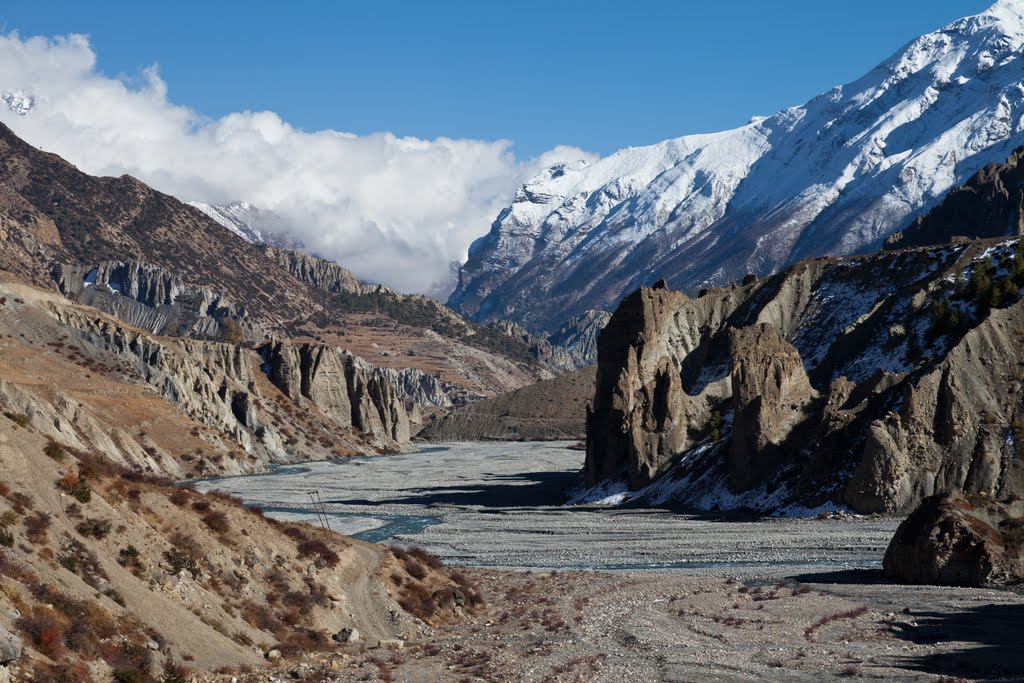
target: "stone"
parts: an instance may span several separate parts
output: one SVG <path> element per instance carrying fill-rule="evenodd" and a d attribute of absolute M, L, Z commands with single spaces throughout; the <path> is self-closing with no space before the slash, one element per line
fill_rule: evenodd
<path fill-rule="evenodd" d="M 266 655 L 266 659 L 273 661 L 280 660 L 282 656 L 281 651 L 277 649 L 273 649 L 268 651 Z"/>
<path fill-rule="evenodd" d="M 336 642 L 343 643 L 349 643 L 358 641 L 361 638 L 358 630 L 352 627 L 344 627 L 332 637 Z"/>
<path fill-rule="evenodd" d="M 400 650 L 404 649 L 405 642 L 399 639 L 382 639 L 378 641 L 378 648 L 382 648 Z"/>
<path fill-rule="evenodd" d="M 1001 503 L 978 496 L 968 497 L 961 494 L 940 494 L 926 499 L 899 527 L 885 553 L 883 567 L 888 578 L 909 583 L 964 586 L 980 586 L 999 585 L 1018 581 L 1024 574 L 1024 505 L 1020 501 Z"/>
<path fill-rule="evenodd" d="M 0 627 L 0 663 L 5 665 L 20 658 L 22 654 L 22 645 L 19 638 L 2 627 Z"/>

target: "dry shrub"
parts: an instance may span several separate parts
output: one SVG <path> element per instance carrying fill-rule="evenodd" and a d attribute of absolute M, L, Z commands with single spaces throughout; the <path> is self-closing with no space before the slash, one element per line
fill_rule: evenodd
<path fill-rule="evenodd" d="M 91 499 L 92 491 L 85 482 L 84 477 L 77 475 L 71 471 L 61 476 L 56 483 L 56 488 L 73 497 L 81 503 L 88 503 Z"/>
<path fill-rule="evenodd" d="M 63 447 L 54 440 L 50 439 L 44 449 L 44 454 L 55 460 L 60 461 L 66 458 L 67 454 Z"/>
<path fill-rule="evenodd" d="M 243 618 L 249 625 L 256 629 L 263 631 L 272 633 L 276 635 L 285 631 L 284 625 L 268 607 L 250 601 L 246 601 L 241 610 Z"/>
<path fill-rule="evenodd" d="M 188 490 L 181 488 L 175 488 L 168 496 L 169 501 L 176 506 L 181 507 L 186 505 L 190 497 Z"/>
<path fill-rule="evenodd" d="M 21 492 L 15 492 L 7 496 L 14 512 L 18 515 L 24 515 L 27 510 L 32 510 L 34 507 L 34 502 L 32 497 Z"/>
<path fill-rule="evenodd" d="M 417 584 L 408 584 L 402 596 L 399 601 L 399 605 L 407 612 L 415 616 L 424 621 L 426 621 L 433 617 L 436 612 L 438 607 L 433 594 L 421 585 Z"/>
<path fill-rule="evenodd" d="M 412 577 L 418 580 L 423 580 L 428 574 L 426 567 L 417 561 L 413 560 L 406 564 L 406 569 Z"/>
<path fill-rule="evenodd" d="M 443 561 L 437 556 L 420 547 L 410 547 L 407 554 L 433 569 L 438 570 L 442 569 L 444 565 Z"/>
<path fill-rule="evenodd" d="M 32 680 L 50 683 L 93 683 L 94 679 L 90 675 L 88 668 L 84 664 L 72 663 L 51 664 L 40 661 L 33 661 L 31 671 Z"/>
<path fill-rule="evenodd" d="M 327 567 L 332 568 L 336 567 L 340 560 L 339 556 L 322 541 L 318 539 L 312 539 L 301 542 L 298 546 L 298 552 L 300 557 L 305 558 L 315 558 L 315 563 L 318 567 L 323 568 Z"/>
<path fill-rule="evenodd" d="M 300 628 L 289 632 L 274 648 L 280 650 L 284 656 L 297 656 L 309 652 L 322 651 L 330 645 L 330 641 L 324 633 L 312 629 Z"/>
<path fill-rule="evenodd" d="M 59 659 L 64 655 L 66 648 L 64 640 L 68 627 L 68 621 L 64 616 L 55 611 L 40 605 L 33 605 L 30 612 L 24 614 L 17 620 L 16 625 L 19 630 L 32 644 L 37 650 L 51 659 Z"/>
<path fill-rule="evenodd" d="M 96 518 L 86 518 L 76 526 L 76 531 L 81 535 L 85 537 L 92 537 L 98 539 L 105 538 L 109 533 L 112 527 L 112 523 L 108 520 L 104 520 Z"/>
<path fill-rule="evenodd" d="M 29 539 L 33 544 L 38 545 L 44 543 L 47 536 L 47 532 L 51 522 L 51 516 L 43 511 L 27 517 L 22 521 Z"/>
<path fill-rule="evenodd" d="M 226 534 L 230 529 L 230 524 L 227 515 L 221 511 L 211 511 L 201 517 L 206 526 L 217 534 Z"/>

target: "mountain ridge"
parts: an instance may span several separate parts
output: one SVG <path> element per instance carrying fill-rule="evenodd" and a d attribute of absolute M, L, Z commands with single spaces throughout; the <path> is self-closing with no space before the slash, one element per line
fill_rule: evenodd
<path fill-rule="evenodd" d="M 588 309 L 610 309 L 625 293 L 663 277 L 675 288 L 686 291 L 725 284 L 749 272 L 764 276 L 799 258 L 872 250 L 987 164 L 1006 159 L 1024 140 L 1020 94 L 1024 88 L 1024 64 L 1018 57 L 1024 41 L 1024 2 L 1005 0 L 978 15 L 965 18 L 912 41 L 860 79 L 731 131 L 678 138 L 646 147 L 626 148 L 593 163 L 575 162 L 551 167 L 524 184 L 484 237 L 473 243 L 449 305 L 479 321 L 508 318 L 535 332 L 557 328 L 565 319 Z"/>

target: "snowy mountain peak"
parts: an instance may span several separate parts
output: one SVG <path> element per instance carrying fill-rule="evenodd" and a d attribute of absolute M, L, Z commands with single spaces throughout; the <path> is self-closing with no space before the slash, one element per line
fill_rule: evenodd
<path fill-rule="evenodd" d="M 204 202 L 190 201 L 189 205 L 200 210 L 215 221 L 246 241 L 257 244 L 265 244 L 288 249 L 297 249 L 303 246 L 301 242 L 295 239 L 279 217 L 273 213 L 261 209 L 247 201 L 233 201 L 225 205 L 212 205 Z"/>
<path fill-rule="evenodd" d="M 729 282 L 749 272 L 765 275 L 799 258 L 872 249 L 987 164 L 1005 160 L 1024 139 L 1024 0 L 1001 0 L 987 10 L 915 39 L 860 79 L 768 117 L 753 117 L 748 125 L 720 133 L 687 136 L 644 147 L 626 148 L 591 163 L 565 164 L 545 170 L 525 183 L 485 236 L 474 242 L 449 304 L 479 320 L 512 319 L 535 331 L 554 328 L 571 316 L 590 309 L 610 309 L 627 292 L 663 277 L 674 287 L 690 291 Z"/>
<path fill-rule="evenodd" d="M 0 97 L 7 105 L 11 111 L 21 116 L 28 115 L 33 109 L 35 102 L 34 98 L 23 90 L 5 91 L 0 92 Z"/>

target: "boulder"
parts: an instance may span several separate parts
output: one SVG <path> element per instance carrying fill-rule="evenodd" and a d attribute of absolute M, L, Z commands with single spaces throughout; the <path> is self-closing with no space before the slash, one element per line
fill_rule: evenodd
<path fill-rule="evenodd" d="M 2 627 L 0 627 L 0 664 L 5 665 L 20 658 L 22 653 L 22 646 L 19 638 L 12 634 Z"/>
<path fill-rule="evenodd" d="M 1019 580 L 1024 574 L 1022 567 L 1024 539 L 1024 505 L 1020 501 L 1000 503 L 983 496 L 965 496 L 961 494 L 941 494 L 928 498 L 900 525 L 885 554 L 883 565 L 887 578 L 910 583 L 967 586 L 985 586 L 1002 584 Z"/>
<path fill-rule="evenodd" d="M 351 627 L 344 627 L 333 636 L 333 640 L 340 643 L 349 643 L 358 641 L 360 638 L 359 630 Z"/>

